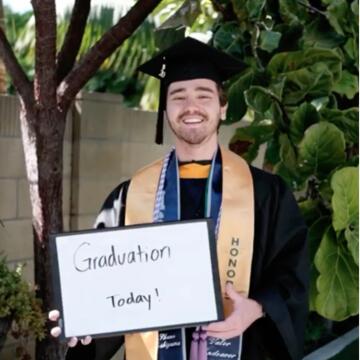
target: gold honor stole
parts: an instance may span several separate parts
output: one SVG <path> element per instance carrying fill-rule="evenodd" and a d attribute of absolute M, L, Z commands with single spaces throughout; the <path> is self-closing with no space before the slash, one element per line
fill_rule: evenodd
<path fill-rule="evenodd" d="M 232 312 L 232 301 L 225 296 L 225 286 L 227 282 L 231 282 L 237 291 L 249 294 L 250 278 L 253 250 L 254 228 L 254 194 L 252 176 L 248 164 L 239 156 L 221 147 L 222 165 L 222 181 L 223 187 L 222 191 L 221 216 L 217 244 L 218 261 L 225 317 Z M 163 163 L 163 160 L 158 160 L 137 172 L 131 180 L 126 202 L 125 225 L 153 223 L 153 213 L 158 184 Z M 131 360 L 157 360 L 158 350 L 158 331 L 152 331 L 125 335 L 126 359 Z"/>

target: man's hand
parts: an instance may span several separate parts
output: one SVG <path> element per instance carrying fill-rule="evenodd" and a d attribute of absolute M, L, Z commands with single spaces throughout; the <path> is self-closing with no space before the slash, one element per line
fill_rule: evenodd
<path fill-rule="evenodd" d="M 60 318 L 60 312 L 57 310 L 53 310 L 48 313 L 48 316 L 49 320 L 54 321 L 58 321 Z M 51 327 L 50 334 L 54 337 L 58 337 L 61 333 L 62 332 L 61 327 L 57 326 L 56 326 L 52 328 Z M 72 337 L 68 342 L 68 346 L 71 347 L 75 347 L 78 342 L 78 340 L 76 337 Z M 85 338 L 80 341 L 84 345 L 88 345 L 92 340 L 91 336 L 86 336 Z"/>
<path fill-rule="evenodd" d="M 255 321 L 263 316 L 263 310 L 261 305 L 254 300 L 248 298 L 241 294 L 236 292 L 232 284 L 228 283 L 226 285 L 226 292 L 233 303 L 233 311 L 224 321 L 212 323 L 207 326 L 203 326 L 203 329 L 207 331 L 207 336 L 224 339 L 228 339 L 242 335 L 245 330 Z"/>

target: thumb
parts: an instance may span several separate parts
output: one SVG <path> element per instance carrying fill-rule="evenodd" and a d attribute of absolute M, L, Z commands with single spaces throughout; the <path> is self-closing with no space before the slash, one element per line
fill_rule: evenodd
<path fill-rule="evenodd" d="M 237 296 L 237 293 L 234 288 L 232 283 L 226 283 L 226 285 L 225 290 L 227 295 L 231 300 L 235 300 Z"/>
<path fill-rule="evenodd" d="M 239 299 L 239 296 L 244 297 L 245 297 L 245 293 L 237 292 L 234 287 L 232 283 L 227 283 L 225 289 L 226 293 L 231 300 L 235 301 Z"/>

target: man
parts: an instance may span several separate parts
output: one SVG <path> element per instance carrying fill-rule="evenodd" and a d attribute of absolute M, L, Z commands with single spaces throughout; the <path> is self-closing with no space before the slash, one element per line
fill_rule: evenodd
<path fill-rule="evenodd" d="M 306 248 L 306 229 L 292 194 L 280 178 L 247 165 L 241 158 L 218 146 L 218 130 L 220 121 L 225 119 L 227 106 L 221 83 L 240 71 L 243 66 L 231 57 L 193 39 L 186 38 L 143 65 L 139 69 L 160 79 L 161 85 L 157 132 L 157 142 L 161 142 L 164 112 L 175 137 L 175 149 L 163 159 L 139 171 L 131 180 L 119 185 L 106 200 L 96 222 L 97 228 L 128 225 L 137 223 L 192 219 L 211 217 L 216 225 L 217 251 L 225 316 L 225 320 L 201 328 L 172 330 L 125 336 L 125 348 L 127 360 L 237 359 L 300 359 L 307 311 L 307 293 L 308 271 Z M 67 359 L 109 359 L 124 341 L 123 337 L 93 341 L 89 346 L 77 346 L 68 352 Z M 168 338 L 175 339 L 176 346 L 169 347 L 164 343 Z M 76 345 L 76 339 L 72 339 L 70 345 Z"/>

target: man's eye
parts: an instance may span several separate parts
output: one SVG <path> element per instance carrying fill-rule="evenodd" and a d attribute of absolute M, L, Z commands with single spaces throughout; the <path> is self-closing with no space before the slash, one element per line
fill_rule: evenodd
<path fill-rule="evenodd" d="M 183 100 L 186 98 L 182 97 L 178 96 L 179 97 L 174 97 L 173 100 Z"/>
<path fill-rule="evenodd" d="M 212 98 L 208 95 L 202 95 L 198 97 L 201 99 L 208 99 Z"/>

